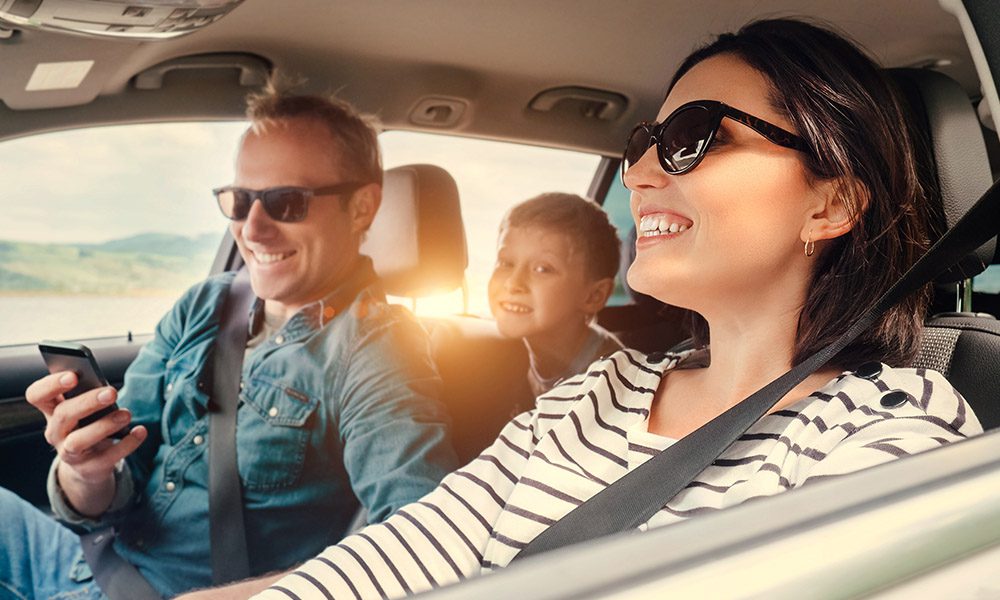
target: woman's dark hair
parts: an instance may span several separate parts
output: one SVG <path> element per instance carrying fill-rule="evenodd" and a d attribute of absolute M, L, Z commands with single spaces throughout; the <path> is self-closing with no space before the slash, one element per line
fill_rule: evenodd
<path fill-rule="evenodd" d="M 798 20 L 778 19 L 752 22 L 733 34 L 726 34 L 690 55 L 682 64 L 669 85 L 671 89 L 684 74 L 706 58 L 723 54 L 736 56 L 765 76 L 771 84 L 771 104 L 788 119 L 810 148 L 804 163 L 814 180 L 840 179 L 839 191 L 855 223 L 850 232 L 832 241 L 817 255 L 813 276 L 799 320 L 792 364 L 797 364 L 837 338 L 921 256 L 930 244 L 938 194 L 934 175 L 921 165 L 931 164 L 926 146 L 909 129 L 911 122 L 894 87 L 877 64 L 853 43 L 826 28 Z M 897 366 L 909 365 L 919 348 L 923 320 L 930 300 L 929 284 L 886 312 L 877 323 L 836 356 L 830 364 L 850 368 L 873 359 Z M 697 343 L 708 343 L 707 323 L 695 314 L 692 328 Z"/>

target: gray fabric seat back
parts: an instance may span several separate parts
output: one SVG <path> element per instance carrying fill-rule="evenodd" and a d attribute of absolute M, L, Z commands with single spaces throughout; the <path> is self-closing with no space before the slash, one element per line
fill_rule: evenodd
<path fill-rule="evenodd" d="M 988 188 L 993 180 L 979 118 L 968 96 L 958 83 L 942 74 L 928 70 L 898 69 L 890 72 L 913 110 L 919 132 L 924 133 L 934 160 L 933 170 L 940 188 L 945 226 L 951 226 L 966 213 Z M 947 313 L 928 318 L 920 352 L 912 366 L 940 370 L 968 401 L 986 429 L 1000 427 L 1000 323 L 993 316 L 979 313 Z M 973 277 L 983 271 L 994 259 L 996 242 L 996 237 L 937 279 L 939 293 L 954 289 L 954 282 Z"/>

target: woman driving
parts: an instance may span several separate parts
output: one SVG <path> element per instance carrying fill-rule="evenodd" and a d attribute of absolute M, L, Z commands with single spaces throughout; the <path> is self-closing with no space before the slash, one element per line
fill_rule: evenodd
<path fill-rule="evenodd" d="M 877 66 L 851 43 L 823 28 L 791 19 L 754 22 L 691 54 L 674 76 L 655 123 L 639 124 L 628 139 L 622 169 L 639 234 L 628 282 L 638 291 L 696 313 L 695 338 L 701 348 L 682 353 L 617 352 L 539 398 L 536 409 L 516 417 L 477 459 L 444 479 L 436 490 L 388 519 L 344 540 L 278 581 L 274 577 L 240 589 L 246 592 L 274 583 L 260 598 L 399 597 L 504 567 L 535 537 L 589 498 L 835 339 L 922 254 L 929 244 L 933 186 L 919 170 L 899 101 Z M 949 443 L 982 432 L 978 421 L 962 397 L 937 372 L 906 368 L 916 353 L 929 294 L 926 289 L 889 310 L 880 322 L 793 390 L 640 529 L 662 526 Z"/>

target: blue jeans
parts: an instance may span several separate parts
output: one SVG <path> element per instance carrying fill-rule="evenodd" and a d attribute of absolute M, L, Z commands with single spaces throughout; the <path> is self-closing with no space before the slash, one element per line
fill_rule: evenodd
<path fill-rule="evenodd" d="M 106 600 L 93 578 L 83 556 L 79 539 L 73 532 L 8 490 L 0 488 L 0 600 Z"/>

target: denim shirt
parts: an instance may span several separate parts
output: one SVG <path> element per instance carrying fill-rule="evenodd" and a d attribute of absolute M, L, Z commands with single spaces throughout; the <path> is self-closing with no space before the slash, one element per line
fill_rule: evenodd
<path fill-rule="evenodd" d="M 458 466 L 447 432 L 448 420 L 439 398 L 440 380 L 430 357 L 427 334 L 405 308 L 386 304 L 379 284 L 366 286 L 347 308 L 334 316 L 321 300 L 297 312 L 281 329 L 245 357 L 237 421 L 237 452 L 251 571 L 256 575 L 290 567 L 312 556 L 344 535 L 360 500 L 375 523 L 434 489 L 440 479 Z M 135 490 L 131 498 L 116 499 L 105 519 L 119 526 L 116 548 L 165 596 L 211 584 L 208 513 L 208 396 L 199 377 L 218 330 L 218 307 L 234 277 L 229 273 L 210 278 L 189 290 L 158 325 L 154 339 L 143 348 L 127 372 L 118 403 L 133 412 L 133 425 L 144 424 L 150 433 L 119 476 L 119 491 Z M 64 502 L 52 502 L 57 515 L 71 521 L 82 522 Z M 370 260 L 363 256 L 350 278 L 355 282 L 372 270 Z"/>

